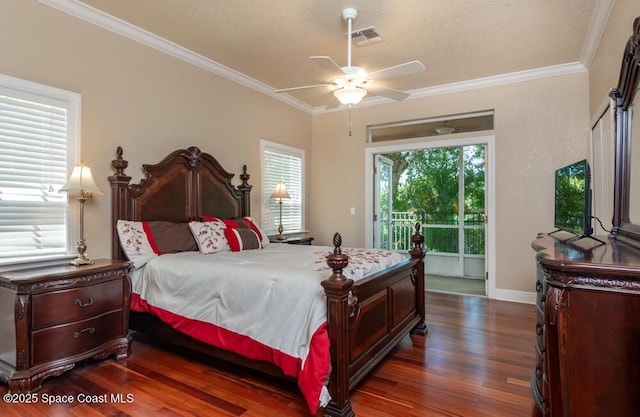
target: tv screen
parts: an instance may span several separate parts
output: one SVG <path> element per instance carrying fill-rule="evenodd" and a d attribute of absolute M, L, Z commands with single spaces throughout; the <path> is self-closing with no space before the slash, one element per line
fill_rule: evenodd
<path fill-rule="evenodd" d="M 555 171 L 555 208 L 554 225 L 557 229 L 567 231 L 582 236 L 590 236 L 593 232 L 591 225 L 591 204 L 590 177 L 589 166 L 587 160 L 582 160 L 564 167 L 560 168 Z"/>

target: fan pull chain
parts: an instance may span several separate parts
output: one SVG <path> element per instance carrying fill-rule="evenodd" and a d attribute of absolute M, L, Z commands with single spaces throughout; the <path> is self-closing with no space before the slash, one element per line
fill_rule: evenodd
<path fill-rule="evenodd" d="M 351 112 L 352 106 L 350 103 L 348 106 L 348 119 L 349 117 L 348 124 L 348 134 L 350 138 L 352 135 L 352 123 Z"/>

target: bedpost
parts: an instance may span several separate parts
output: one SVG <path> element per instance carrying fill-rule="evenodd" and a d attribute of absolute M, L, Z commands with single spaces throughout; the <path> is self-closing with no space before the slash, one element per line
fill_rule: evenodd
<path fill-rule="evenodd" d="M 127 219 L 129 207 L 126 202 L 128 187 L 131 177 L 126 175 L 124 172 L 128 165 L 128 161 L 123 159 L 123 152 L 122 147 L 118 146 L 116 152 L 117 158 L 111 162 L 111 166 L 115 170 L 115 174 L 108 177 L 112 195 L 111 199 L 112 209 L 112 258 L 126 260 L 127 259 L 120 245 L 116 227 L 116 223 L 118 219 Z"/>
<path fill-rule="evenodd" d="M 411 331 L 412 334 L 424 335 L 429 331 L 426 324 L 425 287 L 424 262 L 425 252 L 422 247 L 424 241 L 424 237 L 420 232 L 420 224 L 419 222 L 415 224 L 415 233 L 412 235 L 411 240 L 415 246 L 409 251 L 412 259 L 418 259 L 412 273 L 414 278 L 413 280 L 416 287 L 416 308 L 420 316 L 421 320 Z"/>
<path fill-rule="evenodd" d="M 343 269 L 348 265 L 348 256 L 342 253 L 340 247 L 342 243 L 340 234 L 335 233 L 333 239 L 334 251 L 327 256 L 327 263 L 334 273 L 328 279 L 322 282 L 327 300 L 327 310 L 328 330 L 330 342 L 331 369 L 329 389 L 332 399 L 324 409 L 324 416 L 334 417 L 348 417 L 355 416 L 349 398 L 349 354 L 350 348 L 349 343 L 350 303 L 354 297 L 351 291 L 354 281 L 343 276 Z"/>
<path fill-rule="evenodd" d="M 247 172 L 247 168 L 246 164 L 242 167 L 242 172 L 239 176 L 242 182 L 237 188 L 242 194 L 241 201 L 241 211 L 240 215 L 243 217 L 245 216 L 249 216 L 251 212 L 250 209 L 250 193 L 253 185 L 249 185 L 248 182 L 250 176 Z"/>

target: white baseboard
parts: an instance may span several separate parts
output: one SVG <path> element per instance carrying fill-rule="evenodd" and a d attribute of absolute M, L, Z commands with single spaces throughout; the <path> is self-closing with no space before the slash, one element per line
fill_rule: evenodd
<path fill-rule="evenodd" d="M 536 303 L 536 292 L 530 292 L 510 290 L 500 289 L 496 288 L 494 291 L 495 299 L 506 301 L 517 302 L 521 303 L 534 304 Z"/>

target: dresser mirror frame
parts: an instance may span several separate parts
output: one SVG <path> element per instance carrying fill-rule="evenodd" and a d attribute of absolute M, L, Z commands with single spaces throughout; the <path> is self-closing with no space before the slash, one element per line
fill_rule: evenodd
<path fill-rule="evenodd" d="M 640 193 L 640 161 L 633 163 L 632 152 L 632 146 L 640 147 L 640 127 L 633 133 L 633 104 L 638 91 L 638 83 L 640 79 L 640 16 L 634 20 L 632 36 L 628 39 L 624 52 L 618 85 L 610 91 L 610 97 L 615 101 L 616 111 L 615 165 L 614 180 L 614 203 L 612 225 L 612 237 L 640 248 L 640 214 L 632 217 L 631 213 L 640 213 L 640 207 L 631 207 L 631 194 L 635 187 L 635 192 Z M 639 103 L 636 117 L 640 119 L 640 105 Z M 637 120 L 635 125 L 639 125 Z"/>

